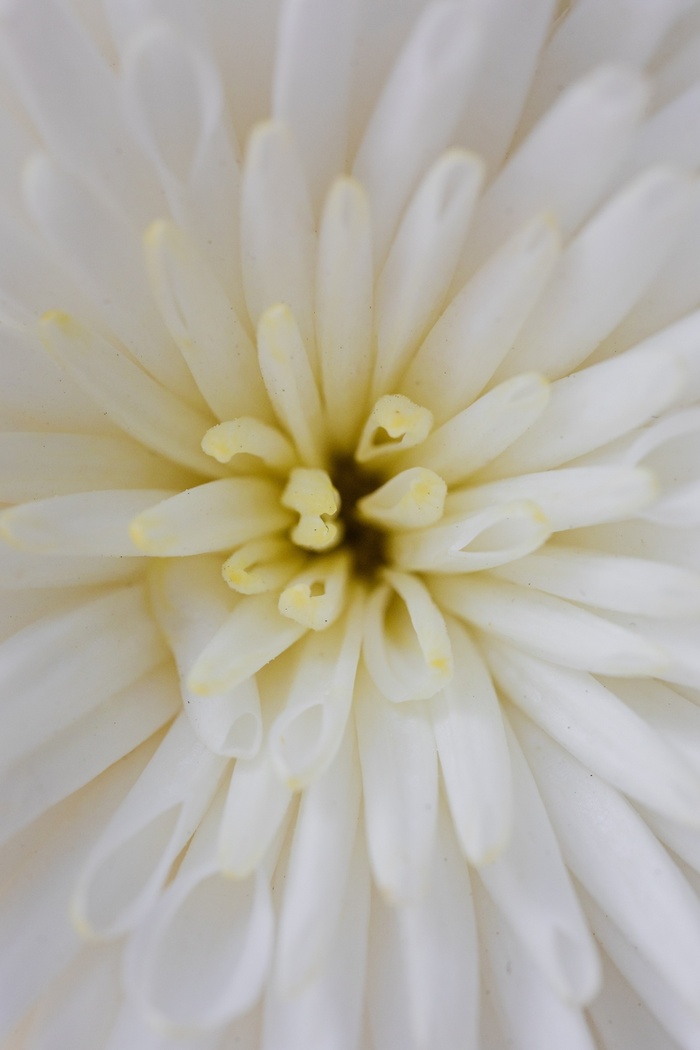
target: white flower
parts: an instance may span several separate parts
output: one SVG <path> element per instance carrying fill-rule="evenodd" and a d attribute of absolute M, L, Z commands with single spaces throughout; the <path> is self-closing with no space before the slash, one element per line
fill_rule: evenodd
<path fill-rule="evenodd" d="M 691 0 L 576 0 L 465 0 L 431 3 L 319 0 L 250 0 L 1 0 L 0 217 L 0 501 L 2 733 L 0 737 L 0 1040 L 14 1050 L 698 1050 L 700 1039 L 700 201 L 693 172 L 700 162 L 700 4 Z"/>

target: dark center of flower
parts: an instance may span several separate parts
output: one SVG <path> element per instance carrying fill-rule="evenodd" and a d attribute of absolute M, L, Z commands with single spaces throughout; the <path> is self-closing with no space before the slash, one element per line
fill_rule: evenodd
<path fill-rule="evenodd" d="M 353 561 L 353 572 L 356 577 L 371 582 L 375 580 L 381 568 L 388 563 L 387 533 L 363 519 L 357 512 L 357 504 L 361 499 L 377 489 L 382 484 L 383 478 L 375 472 L 364 469 L 350 455 L 338 455 L 332 461 L 329 473 L 341 499 L 341 518 L 344 528 L 343 547 L 350 551 Z"/>

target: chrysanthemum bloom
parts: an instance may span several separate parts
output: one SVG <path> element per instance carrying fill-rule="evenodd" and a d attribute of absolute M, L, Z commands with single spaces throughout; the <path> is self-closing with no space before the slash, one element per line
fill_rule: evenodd
<path fill-rule="evenodd" d="M 183 0 L 2 0 L 0 215 L 2 609 L 0 1020 L 6 1048 L 29 1050 L 696 1050 L 700 1044 L 700 311 L 700 197 L 691 173 L 700 162 L 700 4 L 681 0 L 477 0 L 356 4 L 335 0 Z"/>

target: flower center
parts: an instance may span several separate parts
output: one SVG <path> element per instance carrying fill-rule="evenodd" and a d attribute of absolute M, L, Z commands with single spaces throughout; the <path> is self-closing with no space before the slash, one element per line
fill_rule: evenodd
<path fill-rule="evenodd" d="M 382 483 L 382 477 L 375 472 L 364 469 L 351 456 L 339 455 L 332 462 L 331 477 L 340 497 L 344 535 L 343 544 L 351 554 L 354 577 L 371 583 L 375 582 L 381 569 L 388 563 L 388 537 L 386 531 L 364 519 L 358 511 L 358 502 L 378 489 Z"/>

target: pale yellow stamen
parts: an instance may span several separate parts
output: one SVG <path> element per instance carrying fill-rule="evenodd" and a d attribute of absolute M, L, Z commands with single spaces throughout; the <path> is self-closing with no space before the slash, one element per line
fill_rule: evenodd
<path fill-rule="evenodd" d="M 240 548 L 231 555 L 222 566 L 222 576 L 230 587 L 240 593 L 249 595 L 267 592 L 283 587 L 302 567 L 305 556 L 285 539 L 267 538 L 260 541 L 253 541 Z"/>
<path fill-rule="evenodd" d="M 246 454 L 256 456 L 273 471 L 285 474 L 293 467 L 296 461 L 296 455 L 292 444 L 282 432 L 273 426 L 253 417 L 240 417 L 233 420 L 220 423 L 207 431 L 201 443 L 203 451 L 221 463 L 228 463 L 235 455 Z"/>
<path fill-rule="evenodd" d="M 387 528 L 410 529 L 426 527 L 433 524 L 442 517 L 448 486 L 438 474 L 424 468 L 411 468 L 395 476 L 374 492 L 358 501 L 357 510 L 362 517 L 373 523 Z"/>
<path fill-rule="evenodd" d="M 340 510 L 340 495 L 333 485 L 329 475 L 323 470 L 315 468 L 296 468 L 291 471 L 288 482 L 281 499 L 283 506 L 295 511 L 301 516 L 292 530 L 291 538 L 296 545 L 310 550 L 327 550 L 338 544 L 342 537 L 341 526 L 335 520 Z"/>
<path fill-rule="evenodd" d="M 356 460 L 362 463 L 392 455 L 422 443 L 430 432 L 433 424 L 433 414 L 427 409 L 418 405 L 403 395 L 396 394 L 381 396 L 371 411 L 364 428 L 355 455 Z"/>
<path fill-rule="evenodd" d="M 315 559 L 309 568 L 296 577 L 281 594 L 278 605 L 280 613 L 302 625 L 316 631 L 323 630 L 336 621 L 344 609 L 350 568 L 350 559 L 346 552 L 340 552 L 328 557 Z"/>

